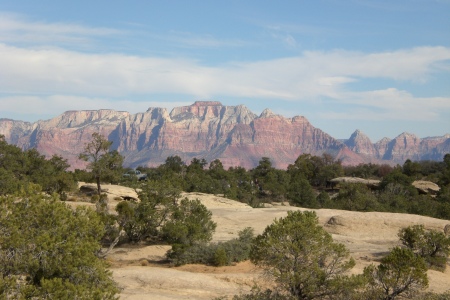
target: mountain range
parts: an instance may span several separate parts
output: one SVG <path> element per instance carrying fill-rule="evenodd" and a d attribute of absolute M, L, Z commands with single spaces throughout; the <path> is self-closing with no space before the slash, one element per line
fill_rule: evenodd
<path fill-rule="evenodd" d="M 149 108 L 146 112 L 134 114 L 107 109 L 97 110 L 68 111 L 52 119 L 32 123 L 8 119 L 0 119 L 0 135 L 4 135 L 7 142 L 16 145 L 24 150 L 35 148 L 42 154 L 48 157 L 57 154 L 68 160 L 72 169 L 85 167 L 85 163 L 77 158 L 91 138 L 93 132 L 98 132 L 113 142 L 113 149 L 117 150 L 125 157 L 124 167 L 149 166 L 162 165 L 168 156 L 177 155 L 188 163 L 193 158 L 205 158 L 208 162 L 219 158 L 225 167 L 234 166 L 241 166 L 249 169 L 257 166 L 262 157 L 269 157 L 276 168 L 284 168 L 293 163 L 299 155 L 306 153 L 314 155 L 330 154 L 345 165 L 356 165 L 362 163 L 372 163 L 403 164 L 406 159 L 417 160 L 441 160 L 446 153 L 450 153 L 450 133 L 443 136 L 420 138 L 413 134 L 403 133 L 392 139 L 384 138 L 374 144 L 363 132 L 357 130 L 346 140 L 339 140 L 312 125 L 303 115 L 288 118 L 275 114 L 267 108 L 258 116 L 243 105 L 233 106 L 225 106 L 215 101 L 198 101 L 189 106 L 175 107 L 170 113 L 164 108 Z"/>

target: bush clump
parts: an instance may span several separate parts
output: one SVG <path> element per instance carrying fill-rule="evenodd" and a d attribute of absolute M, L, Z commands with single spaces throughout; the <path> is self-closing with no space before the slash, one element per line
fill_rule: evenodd
<path fill-rule="evenodd" d="M 253 229 L 248 227 L 238 233 L 238 238 L 236 238 L 225 242 L 213 243 L 198 243 L 188 247 L 174 247 L 167 253 L 167 257 L 173 264 L 178 265 L 190 264 L 194 263 L 217 266 L 231 265 L 234 263 L 240 262 L 248 259 L 254 235 Z"/>

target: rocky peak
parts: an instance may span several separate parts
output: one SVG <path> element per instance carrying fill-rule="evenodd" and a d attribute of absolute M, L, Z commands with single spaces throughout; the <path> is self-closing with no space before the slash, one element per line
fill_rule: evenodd
<path fill-rule="evenodd" d="M 150 107 L 146 112 L 146 114 L 150 115 L 150 118 L 154 120 L 156 120 L 165 119 L 170 120 L 170 116 L 166 108 L 160 108 Z"/>
<path fill-rule="evenodd" d="M 371 144 L 370 138 L 361 131 L 358 128 L 350 137 L 350 139 L 346 141 L 347 146 L 358 143 L 359 142 L 368 142 Z"/>
<path fill-rule="evenodd" d="M 386 137 L 383 138 L 377 142 L 375 143 L 378 144 L 384 144 L 382 145 L 387 144 L 392 140 L 390 138 Z"/>
<path fill-rule="evenodd" d="M 383 138 L 374 144 L 377 153 L 377 157 L 383 159 L 387 155 L 389 148 L 389 147 L 391 140 L 390 138 L 385 137 Z"/>
<path fill-rule="evenodd" d="M 220 103 L 222 102 L 216 101 L 195 101 L 197 102 L 193 102 L 195 103 L 190 106 L 199 106 L 197 107 L 206 106 L 224 106 Z"/>
<path fill-rule="evenodd" d="M 123 119 L 129 116 L 129 112 L 111 110 L 109 109 L 103 109 L 99 110 L 70 111 L 67 111 L 57 117 L 50 120 L 44 121 L 39 121 L 41 128 L 68 128 L 81 127 L 87 124 L 98 123 L 104 124 L 109 123 L 117 124 Z"/>
<path fill-rule="evenodd" d="M 362 132 L 358 129 L 357 129 L 345 143 L 348 148 L 353 151 L 357 153 L 369 155 L 373 155 L 376 151 L 374 146 L 369 137 Z"/>
<path fill-rule="evenodd" d="M 223 106 L 220 102 L 216 101 L 196 101 L 195 103 L 189 106 L 177 107 L 172 110 L 169 116 L 174 119 L 184 119 L 188 118 L 192 116 L 205 119 L 213 117 L 217 117 L 220 115 L 220 111 Z"/>
<path fill-rule="evenodd" d="M 404 132 L 398 136 L 393 140 L 398 146 L 405 147 L 409 147 L 417 144 L 420 143 L 420 138 L 413 134 L 407 133 L 408 132 Z"/>
<path fill-rule="evenodd" d="M 398 161 L 402 162 L 407 159 L 418 160 L 420 156 L 417 156 L 419 145 L 421 141 L 416 135 L 404 132 L 389 142 L 386 148 L 386 150 L 382 158 L 385 159 Z"/>
<path fill-rule="evenodd" d="M 18 121 L 10 119 L 9 119 L 4 118 L 0 119 L 0 135 L 3 135 L 8 143 L 15 144 L 17 145 L 19 140 L 22 136 L 27 134 L 32 128 L 33 127 L 31 123 L 22 121 Z"/>
<path fill-rule="evenodd" d="M 237 105 L 239 106 L 226 106 L 222 107 L 221 111 L 221 115 L 222 123 L 225 124 L 225 123 L 232 124 L 250 124 L 257 116 L 246 107 L 247 106 L 241 105 Z"/>
<path fill-rule="evenodd" d="M 275 115 L 270 109 L 266 108 L 266 110 L 265 108 L 261 114 L 260 114 L 259 118 L 265 118 L 273 116 L 275 116 Z"/>

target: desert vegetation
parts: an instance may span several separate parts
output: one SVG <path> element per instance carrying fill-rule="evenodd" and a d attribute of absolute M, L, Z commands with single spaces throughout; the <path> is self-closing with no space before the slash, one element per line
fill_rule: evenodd
<path fill-rule="evenodd" d="M 449 247 L 450 237 L 441 236 L 441 232 L 431 231 L 424 231 L 422 226 L 404 228 L 398 234 L 404 245 L 407 238 L 411 242 L 405 247 L 394 247 L 388 254 L 383 257 L 378 265 L 371 264 L 364 269 L 362 274 L 348 275 L 348 271 L 354 266 L 355 262 L 344 245 L 333 241 L 332 237 L 319 225 L 316 213 L 307 211 L 303 212 L 288 212 L 287 217 L 278 219 L 266 228 L 262 234 L 256 237 L 251 246 L 250 255 L 251 261 L 265 269 L 266 274 L 273 280 L 273 288 L 263 288 L 256 285 L 250 294 L 236 295 L 233 300 L 258 299 L 396 299 L 430 299 L 441 297 L 447 299 L 449 295 L 424 294 L 420 292 L 428 286 L 427 269 L 430 265 L 431 253 L 417 250 L 417 248 L 433 246 L 418 245 L 424 236 L 428 237 L 427 242 L 431 245 L 440 244 L 436 247 L 441 249 L 441 256 L 447 260 Z"/>
<path fill-rule="evenodd" d="M 203 159 L 194 159 L 187 165 L 179 156 L 169 156 L 165 163 L 155 168 L 137 167 L 142 172 L 147 173 L 150 180 L 169 182 L 181 190 L 188 192 L 200 192 L 219 195 L 246 203 L 254 207 L 264 206 L 265 202 L 289 202 L 293 205 L 309 208 L 327 208 L 360 211 L 373 211 L 418 214 L 444 219 L 450 219 L 450 154 L 446 155 L 442 162 L 426 161 L 416 162 L 406 161 L 403 166 L 364 164 L 356 166 L 343 166 L 329 155 L 325 153 L 320 157 L 303 154 L 285 170 L 274 169 L 269 158 L 263 157 L 255 169 L 247 170 L 241 167 L 232 167 L 225 171 L 219 159 L 208 163 Z M 342 183 L 338 188 L 331 186 L 330 180 L 340 176 L 356 177 L 366 179 L 375 179 L 380 181 L 379 186 L 373 187 L 364 184 Z M 437 194 L 422 194 L 411 184 L 416 180 L 425 180 L 439 185 L 440 189 Z M 123 183 L 136 187 L 137 182 L 128 181 Z"/>
<path fill-rule="evenodd" d="M 122 166 L 123 160 L 117 152 L 109 150 L 112 144 L 99 135 L 95 135 L 80 157 L 90 162 L 87 170 L 68 171 L 69 165 L 62 157 L 54 156 L 48 159 L 33 150 L 23 151 L 0 138 L 0 260 L 2 275 L 0 279 L 0 291 L 5 298 L 116 299 L 119 290 L 112 278 L 105 260 L 105 249 L 124 244 L 169 244 L 171 248 L 166 255 L 167 261 L 174 265 L 198 263 L 216 266 L 225 266 L 249 259 L 264 270 L 272 282 L 269 288 L 256 286 L 251 293 L 236 295 L 234 299 L 387 299 L 407 298 L 426 299 L 444 299 L 449 295 L 426 294 L 420 293 L 428 286 L 427 272 L 429 268 L 440 271 L 445 270 L 450 249 L 450 238 L 443 233 L 417 225 L 404 228 L 397 234 L 402 247 L 394 248 L 380 260 L 379 264 L 366 266 L 362 274 L 348 275 L 354 263 L 345 246 L 337 242 L 319 225 L 314 212 L 290 211 L 286 217 L 277 219 L 256 237 L 251 228 L 242 229 L 237 238 L 222 242 L 210 242 L 217 225 L 212 219 L 212 213 L 198 200 L 190 200 L 181 196 L 182 191 L 217 194 L 258 207 L 275 202 L 289 202 L 293 205 L 309 208 L 331 208 L 362 211 L 379 211 L 421 214 L 450 220 L 450 154 L 445 155 L 443 162 L 416 162 L 406 161 L 404 165 L 394 167 L 369 164 L 346 168 L 325 153 L 321 157 L 302 155 L 284 171 L 273 168 L 269 158 L 262 158 L 257 167 L 251 170 L 235 167 L 225 170 L 218 159 L 208 163 L 203 159 L 193 159 L 190 164 L 185 164 L 179 156 L 169 156 L 163 165 L 153 168 L 138 167 L 141 172 L 147 174 L 148 180 L 144 181 L 120 176 L 126 171 Z M 135 188 L 139 195 L 139 201 L 122 200 L 111 212 L 100 185 L 105 182 L 119 184 Z M 82 180 L 97 184 L 96 194 L 87 199 L 95 204 L 94 209 L 85 207 L 71 208 L 64 203 L 76 194 L 76 182 Z M 337 188 L 330 185 L 330 180 L 344 175 L 381 180 L 377 188 L 351 183 L 342 184 Z M 425 179 L 439 185 L 440 189 L 436 195 L 421 194 L 411 184 L 416 179 Z"/>

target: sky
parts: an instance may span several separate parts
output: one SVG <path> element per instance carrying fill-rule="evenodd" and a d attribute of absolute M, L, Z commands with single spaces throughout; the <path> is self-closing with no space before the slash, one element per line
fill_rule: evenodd
<path fill-rule="evenodd" d="M 50 119 L 70 110 L 111 109 L 133 113 L 144 112 L 150 107 L 165 107 L 170 111 L 173 107 L 190 105 L 197 101 L 218 101 L 227 106 L 244 105 L 258 115 L 266 108 L 285 117 L 304 116 L 314 125 L 337 139 L 347 139 L 358 128 L 374 142 L 384 137 L 393 138 L 406 131 L 420 137 L 440 136 L 450 132 L 450 0 L 299 0 L 269 1 L 263 0 L 195 1 L 149 0 L 145 1 L 89 0 L 66 1 L 56 0 L 2 0 L 0 4 L 0 117 L 31 122 Z"/>

